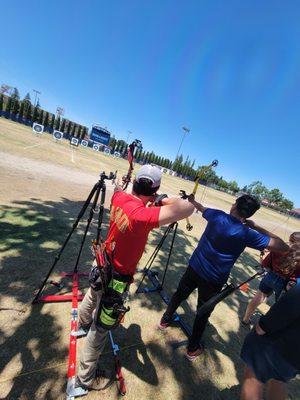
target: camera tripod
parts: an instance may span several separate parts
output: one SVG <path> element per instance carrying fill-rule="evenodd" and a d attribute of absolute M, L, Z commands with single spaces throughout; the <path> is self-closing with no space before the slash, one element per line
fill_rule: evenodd
<path fill-rule="evenodd" d="M 105 179 L 111 180 L 115 178 L 115 175 L 111 172 L 108 177 L 105 172 L 101 173 L 98 181 L 94 186 L 88 196 L 73 225 L 61 248 L 55 258 L 53 263 L 33 300 L 33 303 L 44 302 L 49 302 L 72 301 L 72 295 L 53 295 L 40 297 L 46 285 L 51 274 L 59 260 L 65 248 L 90 204 L 92 200 L 92 205 L 89 214 L 77 257 L 73 271 L 71 272 L 61 274 L 62 277 L 74 277 L 75 275 L 79 276 L 86 276 L 87 274 L 78 273 L 78 266 L 83 248 L 90 225 L 96 210 L 97 205 L 100 195 L 99 213 L 98 217 L 97 230 L 96 243 L 99 243 L 101 231 L 101 227 L 103 218 L 105 196 L 106 192 Z M 61 289 L 61 284 L 56 282 L 51 281 L 51 283 Z"/>
<path fill-rule="evenodd" d="M 135 294 L 144 293 L 158 292 L 163 301 L 168 305 L 170 300 L 167 294 L 164 290 L 163 287 L 168 269 L 173 248 L 177 232 L 178 222 L 174 222 L 168 226 L 162 237 L 160 241 L 157 245 L 147 262 L 144 268 L 138 272 L 143 272 L 142 278 L 136 290 Z M 158 276 L 158 272 L 150 270 L 156 257 L 163 245 L 165 241 L 168 236 L 173 230 L 173 233 L 166 263 L 161 282 L 159 281 Z M 179 323 L 179 324 L 187 336 L 191 336 L 191 330 L 189 326 L 183 321 L 176 312 L 174 315 L 174 321 Z M 148 277 L 153 286 L 153 288 L 146 287 L 143 289 L 140 288 L 146 276 Z"/>

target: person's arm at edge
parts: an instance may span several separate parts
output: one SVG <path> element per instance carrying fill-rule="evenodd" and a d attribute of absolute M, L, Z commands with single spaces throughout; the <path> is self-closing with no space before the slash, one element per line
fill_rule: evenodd
<path fill-rule="evenodd" d="M 194 210 L 194 205 L 189 202 L 185 200 L 178 198 L 171 198 L 169 199 L 163 199 L 163 205 L 160 209 L 159 218 L 159 226 L 166 225 L 182 219 L 186 218 L 192 214 Z"/>
<path fill-rule="evenodd" d="M 188 196 L 188 200 L 196 209 L 202 213 L 208 208 L 205 207 L 200 203 L 195 200 L 195 196 L 192 194 Z"/>
<path fill-rule="evenodd" d="M 290 324 L 300 317 L 300 309 L 298 306 L 300 290 L 300 286 L 296 285 L 280 298 L 270 309 L 265 315 L 261 317 L 256 327 L 256 333 L 260 335 L 265 333 L 270 334 L 274 333 L 283 329 Z"/>
<path fill-rule="evenodd" d="M 253 220 L 246 220 L 245 223 L 251 228 L 261 233 L 270 237 L 270 241 L 266 247 L 268 250 L 280 253 L 286 253 L 289 251 L 289 247 L 283 240 L 273 233 L 256 224 Z"/>

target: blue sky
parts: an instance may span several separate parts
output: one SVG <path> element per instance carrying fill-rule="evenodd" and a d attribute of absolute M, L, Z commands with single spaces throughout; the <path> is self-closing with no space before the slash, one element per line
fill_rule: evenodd
<path fill-rule="evenodd" d="M 23 97 L 31 88 L 42 91 L 40 100 L 42 107 L 54 112 L 57 106 L 64 106 L 66 117 L 87 125 L 98 123 L 107 127 L 120 139 L 127 139 L 127 131 L 133 131 L 133 137 L 141 139 L 146 150 L 154 150 L 157 154 L 174 159 L 182 136 L 182 125 L 192 130 L 183 143 L 182 154 L 196 160 L 196 165 L 209 163 L 213 159 L 219 159 L 218 174 L 229 180 L 235 179 L 241 185 L 260 179 L 269 188 L 277 187 L 299 207 L 300 203 L 299 175 L 300 121 L 300 3 L 296 1 L 181 1 L 151 1 L 133 0 L 108 2 L 100 1 L 26 1 L 2 2 L 1 32 L 2 36 L 0 51 L 0 82 L 18 87 Z"/>

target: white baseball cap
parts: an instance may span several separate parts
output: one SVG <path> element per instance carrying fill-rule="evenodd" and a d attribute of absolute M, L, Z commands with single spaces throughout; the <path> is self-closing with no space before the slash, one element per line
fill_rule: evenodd
<path fill-rule="evenodd" d="M 141 178 L 145 178 L 151 180 L 152 182 L 152 186 L 153 188 L 157 188 L 160 186 L 162 173 L 160 169 L 158 167 L 150 165 L 151 164 L 146 164 L 139 169 L 136 174 L 136 180 L 138 183 Z"/>

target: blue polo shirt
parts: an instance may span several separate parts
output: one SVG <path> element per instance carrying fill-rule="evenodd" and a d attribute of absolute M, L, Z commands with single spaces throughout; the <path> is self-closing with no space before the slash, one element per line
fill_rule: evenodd
<path fill-rule="evenodd" d="M 247 246 L 261 251 L 269 245 L 270 237 L 250 228 L 231 215 L 219 210 L 207 208 L 203 213 L 203 217 L 208 221 L 207 226 L 189 262 L 189 264 L 201 278 L 216 284 L 224 284 L 227 280 L 231 270 L 237 259 Z"/>

